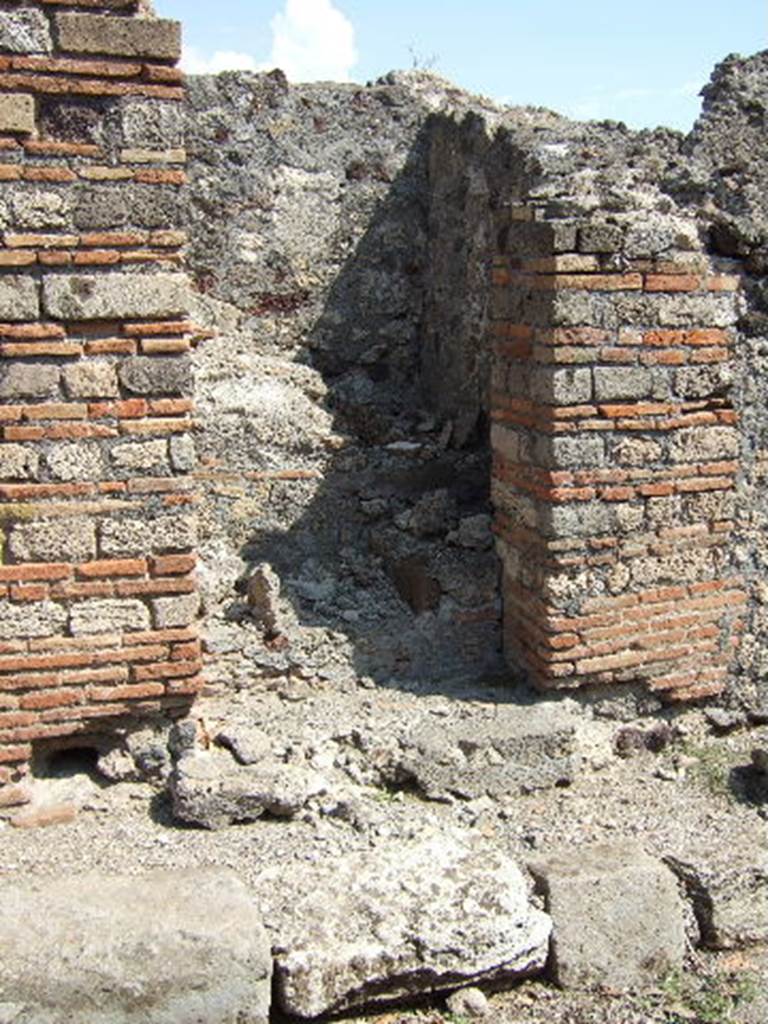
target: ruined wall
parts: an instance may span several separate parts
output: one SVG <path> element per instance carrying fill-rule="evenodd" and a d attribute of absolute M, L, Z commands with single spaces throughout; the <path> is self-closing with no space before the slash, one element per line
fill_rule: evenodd
<path fill-rule="evenodd" d="M 493 417 L 493 470 L 498 548 L 502 561 L 506 659 L 542 688 L 631 684 L 671 701 L 712 695 L 740 672 L 740 692 L 754 688 L 761 645 L 758 480 L 749 481 L 763 406 L 742 396 L 763 386 L 744 327 L 757 310 L 753 268 L 724 245 L 723 211 L 740 191 L 710 184 L 712 164 L 727 162 L 713 104 L 689 139 L 668 130 L 632 133 L 620 125 L 580 125 L 541 110 L 498 110 L 430 76 L 395 76 L 368 87 L 290 86 L 277 73 L 267 76 L 226 75 L 193 83 L 191 102 L 193 262 L 204 316 L 224 330 L 199 356 L 204 436 L 205 529 L 213 648 L 224 652 L 222 679 L 262 672 L 343 678 L 370 672 L 382 681 L 436 679 L 493 668 L 494 633 L 464 628 L 485 618 L 496 627 L 500 605 L 487 533 L 488 416 Z M 232 599 L 232 582 L 266 560 L 281 575 L 290 653 L 265 650 L 245 608 Z M 758 203 L 749 139 L 743 148 L 749 194 Z M 754 121 L 754 71 L 746 123 Z M 241 615 L 241 627 L 224 626 L 223 618 Z M 748 555 L 738 545 L 743 530 L 749 531 Z M 732 123 L 734 98 L 724 103 Z"/>
<path fill-rule="evenodd" d="M 211 682 L 248 686 L 261 676 L 345 685 L 368 674 L 384 684 L 432 685 L 500 668 L 499 565 L 490 528 L 488 426 L 477 418 L 484 389 L 476 378 L 466 390 L 459 352 L 477 353 L 485 322 L 463 300 L 468 285 L 453 290 L 449 303 L 432 297 L 446 282 L 435 266 L 435 251 L 444 251 L 461 278 L 465 261 L 448 256 L 463 239 L 477 206 L 466 209 L 462 158 L 449 165 L 434 158 L 432 120 L 446 110 L 461 116 L 476 101 L 431 75 L 397 74 L 372 85 L 290 85 L 278 71 L 267 75 L 230 74 L 190 80 L 188 110 L 190 266 L 198 296 L 197 317 L 219 331 L 196 352 L 203 573 Z M 280 576 L 279 644 L 264 644 L 263 623 L 255 621 L 246 601 L 245 580 L 265 562 Z M 422 372 L 427 327 L 442 337 L 443 365 L 453 364 L 455 386 L 443 376 L 434 387 Z M 485 256 L 467 273 L 485 279 L 491 261 Z M 437 198 L 431 164 L 441 169 L 446 184 Z"/>
<path fill-rule="evenodd" d="M 0 431 L 0 784 L 28 762 L 36 742 L 91 732 L 161 709 L 182 709 L 199 686 L 199 648 L 195 626 L 194 519 L 188 472 L 192 469 L 190 331 L 186 277 L 181 271 L 180 188 L 184 181 L 180 75 L 174 68 L 181 37 L 177 23 L 145 18 L 136 0 L 0 3 Z"/>

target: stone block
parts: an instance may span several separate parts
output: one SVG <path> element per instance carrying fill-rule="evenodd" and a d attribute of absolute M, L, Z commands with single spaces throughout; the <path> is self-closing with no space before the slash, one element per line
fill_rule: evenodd
<path fill-rule="evenodd" d="M 194 469 L 197 463 L 197 458 L 194 440 L 192 437 L 185 435 L 176 435 L 170 439 L 169 445 L 170 457 L 173 468 L 178 472 L 188 472 Z"/>
<path fill-rule="evenodd" d="M 737 458 L 741 447 L 739 434 L 735 428 L 725 426 L 721 427 L 698 427 L 688 428 L 678 431 L 671 440 L 669 448 L 669 456 L 672 461 L 687 463 L 728 460 Z"/>
<path fill-rule="evenodd" d="M 533 400 L 547 404 L 560 405 L 579 404 L 589 402 L 592 397 L 592 369 L 584 368 L 538 367 L 531 373 L 530 386 L 530 396 Z"/>
<path fill-rule="evenodd" d="M 142 631 L 150 628 L 150 619 L 147 607 L 141 601 L 130 599 L 123 600 L 110 599 L 83 602 L 75 604 L 71 607 L 69 621 L 70 630 L 73 636 L 129 631 Z"/>
<path fill-rule="evenodd" d="M 180 148 L 184 143 L 183 111 L 181 105 L 174 102 L 160 103 L 153 101 L 126 99 L 121 106 L 122 139 L 127 147 L 142 148 L 150 147 L 155 149 Z"/>
<path fill-rule="evenodd" d="M 165 439 L 140 442 L 128 442 L 117 445 L 111 449 L 110 456 L 113 463 L 117 468 L 135 471 L 147 471 L 155 469 L 168 469 L 168 443 Z"/>
<path fill-rule="evenodd" d="M 537 465 L 542 465 L 552 468 L 590 468 L 605 465 L 605 442 L 601 436 L 582 435 L 570 437 L 556 437 L 540 436 L 535 439 L 534 460 Z"/>
<path fill-rule="evenodd" d="M 52 445 L 45 455 L 45 460 L 53 477 L 57 480 L 70 481 L 101 480 L 104 470 L 101 451 L 98 445 L 91 443 L 62 443 Z"/>
<path fill-rule="evenodd" d="M 181 54 L 181 27 L 177 21 L 162 19 L 119 18 L 107 15 L 73 14 L 56 14 L 55 21 L 59 48 L 66 53 L 96 54 L 169 60 L 178 60 Z"/>
<path fill-rule="evenodd" d="M 101 554 L 108 557 L 127 557 L 167 551 L 187 551 L 195 548 L 197 541 L 197 526 L 195 517 L 184 515 L 168 515 L 149 520 L 109 519 L 100 524 L 100 546 Z"/>
<path fill-rule="evenodd" d="M 20 399 L 52 397 L 57 394 L 59 381 L 59 370 L 57 366 L 26 363 L 8 363 L 0 365 L 0 399 L 11 402 Z"/>
<path fill-rule="evenodd" d="M 43 302 L 47 315 L 62 320 L 81 320 L 139 318 L 157 318 L 179 316 L 187 313 L 190 297 L 186 275 L 166 272 L 152 275 L 119 273 L 108 275 L 65 274 L 48 277 L 43 284 Z"/>
<path fill-rule="evenodd" d="M 31 321 L 39 318 L 39 300 L 37 284 L 29 277 L 18 275 L 2 275 L 0 279 L 0 321 Z"/>
<path fill-rule="evenodd" d="M 0 132 L 31 134 L 35 129 L 35 102 L 33 96 L 25 94 L 13 93 L 0 94 Z"/>
<path fill-rule="evenodd" d="M 60 634 L 66 626 L 67 616 L 66 610 L 60 605 L 49 601 L 20 604 L 7 601 L 0 601 L 0 640 L 15 640 L 36 637 L 46 637 Z"/>
<path fill-rule="evenodd" d="M 10 202 L 12 213 L 12 224 L 18 230 L 41 230 L 67 228 L 72 226 L 71 215 L 72 195 L 65 190 L 52 188 L 44 189 L 31 189 L 26 185 L 22 188 L 16 189 L 4 184 L 4 189 L 8 190 L 5 194 Z"/>
<path fill-rule="evenodd" d="M 526 883 L 517 865 L 503 854 L 476 843 L 466 832 L 444 830 L 420 835 L 420 839 L 379 844 L 375 849 L 286 870 L 279 865 L 266 884 L 280 895 L 280 908 L 275 911 L 276 980 L 275 991 L 280 1009 L 290 1017 L 310 1018 L 383 1002 L 395 1002 L 421 994 L 428 995 L 480 981 L 510 981 L 542 971 L 547 956 L 550 922 L 546 915 L 530 904 Z"/>
<path fill-rule="evenodd" d="M 153 601 L 155 627 L 159 629 L 186 627 L 193 623 L 197 617 L 200 605 L 199 595 L 194 594 L 170 597 L 158 598 Z"/>
<path fill-rule="evenodd" d="M 86 360 L 64 368 L 63 379 L 66 394 L 71 398 L 110 398 L 119 396 L 119 389 L 116 370 L 109 362 L 102 360 Z"/>
<path fill-rule="evenodd" d="M 28 55 L 49 53 L 53 50 L 48 20 L 42 11 L 29 7 L 18 9 L 0 11 L 0 52 Z"/>
<path fill-rule="evenodd" d="M 692 846 L 664 859 L 684 884 L 699 926 L 701 945 L 714 949 L 734 949 L 768 942 L 768 857 L 762 836 L 756 829 L 755 834 L 735 837 L 725 851 L 708 843 L 706 848 Z"/>
<path fill-rule="evenodd" d="M 0 946 L 5 951 L 0 963 L 0 990 L 13 1003 L 0 1004 L 2 1020 L 22 1019 L 47 1024 L 65 1019 L 82 1024 L 139 1024 L 150 1019 L 155 1024 L 178 1024 L 182 1021 L 238 1021 L 242 1024 L 268 1024 L 272 966 L 271 949 L 255 903 L 246 886 L 229 871 L 218 869 L 146 872 L 140 876 L 89 875 L 27 880 L 17 876 L 5 876 L 0 884 Z M 3 1016 L 3 1006 L 11 1008 L 10 1016 Z"/>
<path fill-rule="evenodd" d="M 628 843 L 573 848 L 532 860 L 527 864 L 545 898 L 547 910 L 553 920 L 551 967 L 556 982 L 563 987 L 586 989 L 604 987 L 619 991 L 656 985 L 669 971 L 682 968 L 685 945 L 684 909 L 675 877 L 665 865 L 646 854 L 638 844 Z"/>
<path fill-rule="evenodd" d="M 190 393 L 192 386 L 191 360 L 187 356 L 175 357 L 171 356 L 157 357 L 136 356 L 126 359 L 119 368 L 119 380 L 125 388 L 135 394 L 146 395 L 158 395 L 167 394 L 175 395 Z"/>
<path fill-rule="evenodd" d="M 395 773 L 400 779 L 407 779 L 428 798 L 442 800 L 458 796 L 468 799 L 490 796 L 497 799 L 516 793 L 526 793 L 572 782 L 576 765 L 576 719 L 563 708 L 516 707 L 511 705 L 499 708 L 493 718 L 486 721 L 419 722 L 401 738 Z"/>
<path fill-rule="evenodd" d="M 607 224 L 594 224 L 581 227 L 578 233 L 578 250 L 582 253 L 609 253 L 621 251 L 623 242 L 623 232 L 620 226 Z"/>
<path fill-rule="evenodd" d="M 39 455 L 36 449 L 31 446 L 19 445 L 10 443 L 0 444 L 0 480 L 27 480 L 34 479 L 38 472 L 39 460 Z"/>
<path fill-rule="evenodd" d="M 29 561 L 53 561 L 76 562 L 91 560 L 95 555 L 96 549 L 96 530 L 94 522 L 85 518 L 80 517 L 45 520 L 15 525 L 10 532 L 9 547 L 10 553 L 14 560 L 22 562 Z"/>
<path fill-rule="evenodd" d="M 651 371 L 643 368 L 629 367 L 599 367 L 594 369 L 595 401 L 608 401 L 622 399 L 639 399 L 649 397 L 652 391 L 653 379 Z"/>
<path fill-rule="evenodd" d="M 146 229 L 155 228 L 162 229 L 178 222 L 183 213 L 179 189 L 171 186 L 137 184 L 112 186 L 101 182 L 98 187 L 82 187 L 78 189 L 73 215 L 74 225 L 79 229 L 97 230 L 123 227 L 130 222 L 139 224 Z"/>

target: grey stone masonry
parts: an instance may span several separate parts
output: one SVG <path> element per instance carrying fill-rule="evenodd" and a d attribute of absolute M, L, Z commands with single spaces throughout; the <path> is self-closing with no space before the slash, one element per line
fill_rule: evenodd
<path fill-rule="evenodd" d="M 97 54 L 131 57 L 147 57 L 175 61 L 181 55 L 181 36 L 179 23 L 174 21 L 149 19 L 118 19 L 111 16 L 83 14 L 61 14 L 56 16 L 56 27 L 59 46 L 62 51 L 74 53 Z"/>

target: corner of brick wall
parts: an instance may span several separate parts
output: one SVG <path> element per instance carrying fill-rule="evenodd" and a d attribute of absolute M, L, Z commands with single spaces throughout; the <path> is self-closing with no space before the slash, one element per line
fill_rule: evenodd
<path fill-rule="evenodd" d="M 740 279 L 719 269 L 706 254 L 688 250 L 644 257 L 629 249 L 621 223 L 539 221 L 537 212 L 521 206 L 499 233 L 505 248 L 497 254 L 494 273 L 492 435 L 497 535 L 504 565 L 505 645 L 508 661 L 523 668 L 539 689 L 572 688 L 622 683 L 640 684 L 669 702 L 713 696 L 723 688 L 743 624 L 746 589 L 729 560 L 741 442 L 731 398 L 731 366 Z"/>
<path fill-rule="evenodd" d="M 140 17 L 138 0 L 38 0 L 0 8 L 0 545 L 0 786 L 26 769 L 36 741 L 106 730 L 113 724 L 160 711 L 185 708 L 200 687 L 200 649 L 196 625 L 194 461 L 187 281 L 183 270 L 179 191 L 185 180 L 182 129 L 182 76 L 175 66 L 181 46 L 178 23 Z"/>

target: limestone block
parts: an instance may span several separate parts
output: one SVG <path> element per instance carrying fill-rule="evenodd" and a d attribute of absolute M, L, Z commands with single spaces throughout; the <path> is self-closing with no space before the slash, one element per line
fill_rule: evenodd
<path fill-rule="evenodd" d="M 178 22 L 165 19 L 150 19 L 118 18 L 106 15 L 72 14 L 57 14 L 55 19 L 59 48 L 69 53 L 96 54 L 105 54 L 118 56 L 155 58 L 165 60 L 177 60 L 181 54 L 181 28 Z"/>
<path fill-rule="evenodd" d="M 45 459 L 53 477 L 58 480 L 71 481 L 100 480 L 103 475 L 103 463 L 100 449 L 98 445 L 85 443 L 63 443 L 54 445 L 46 452 Z"/>
<path fill-rule="evenodd" d="M 688 428 L 678 431 L 670 441 L 669 454 L 671 459 L 676 462 L 701 462 L 727 460 L 737 458 L 740 452 L 740 440 L 738 430 L 724 425 L 723 427 L 698 427 Z"/>
<path fill-rule="evenodd" d="M 3 275 L 0 279 L 0 320 L 9 321 L 24 321 L 39 319 L 39 301 L 37 285 L 31 278 L 19 275 Z"/>
<path fill-rule="evenodd" d="M 165 551 L 187 551 L 196 547 L 197 539 L 197 526 L 194 516 L 174 515 L 160 516 L 153 520 L 105 520 L 100 527 L 100 547 L 102 555 L 109 557 L 127 557 Z"/>
<path fill-rule="evenodd" d="M 191 362 L 188 357 L 156 357 L 136 356 L 125 360 L 120 367 L 119 374 L 120 381 L 125 388 L 133 393 L 142 395 L 183 394 L 191 391 L 192 383 Z"/>
<path fill-rule="evenodd" d="M 690 844 L 688 849 L 665 858 L 670 867 L 684 883 L 698 922 L 702 946 L 717 949 L 738 948 L 768 942 L 768 853 L 765 849 L 762 832 L 757 831 L 753 836 L 737 836 L 725 851 L 709 843 L 706 849 Z"/>
<path fill-rule="evenodd" d="M 374 850 L 323 861 L 264 879 L 262 884 L 280 892 L 283 906 L 291 910 L 276 922 L 276 993 L 282 1010 L 291 1016 L 314 1017 L 383 1001 L 394 1001 L 483 981 L 520 978 L 541 971 L 547 958 L 550 923 L 548 916 L 530 904 L 525 880 L 515 863 L 502 854 L 475 844 L 467 833 L 444 831 L 415 840 L 380 845 Z"/>
<path fill-rule="evenodd" d="M 35 130 L 35 102 L 32 95 L 12 93 L 0 94 L 0 132 L 29 134 Z"/>
<path fill-rule="evenodd" d="M 94 557 L 96 549 L 96 530 L 94 522 L 85 518 L 62 518 L 15 525 L 10 534 L 9 547 L 12 557 L 17 561 L 68 561 L 75 562 L 86 561 Z"/>
<path fill-rule="evenodd" d="M 548 912 L 553 920 L 551 965 L 555 980 L 563 987 L 590 988 L 601 986 L 620 991 L 654 985 L 670 970 L 681 968 L 685 949 L 685 932 L 683 906 L 673 874 L 665 865 L 646 854 L 638 844 L 629 843 L 573 848 L 532 860 L 527 864 L 544 893 Z"/>
<path fill-rule="evenodd" d="M 199 595 L 195 594 L 158 598 L 153 601 L 155 627 L 159 629 L 186 627 L 193 623 L 198 614 L 200 602 Z"/>
<path fill-rule="evenodd" d="M 184 142 L 183 112 L 181 106 L 175 102 L 159 103 L 155 101 L 128 99 L 121 105 L 121 116 L 123 140 L 126 146 L 136 149 L 149 147 L 155 149 L 180 148 Z"/>
<path fill-rule="evenodd" d="M 71 632 L 73 636 L 137 630 L 146 630 L 150 628 L 149 612 L 146 606 L 137 600 L 128 599 L 124 600 L 111 599 L 77 603 L 71 607 L 69 623 Z"/>
<path fill-rule="evenodd" d="M 140 274 L 85 275 L 73 274 L 49 276 L 43 283 L 44 308 L 47 314 L 57 319 L 76 320 L 171 317 L 186 314 L 190 299 L 187 278 L 184 274 L 166 272 L 152 275 Z"/>
<path fill-rule="evenodd" d="M 0 601 L 0 640 L 15 640 L 33 637 L 44 637 L 56 635 L 62 632 L 66 624 L 67 616 L 66 610 L 60 605 L 47 601 L 21 605 L 7 601 Z"/>
<path fill-rule="evenodd" d="M 38 471 L 39 455 L 35 447 L 6 443 L 0 446 L 0 479 L 7 480 L 25 480 L 34 479 Z"/>
<path fill-rule="evenodd" d="M 10 201 L 13 224 L 17 229 L 32 230 L 40 230 L 66 228 L 71 226 L 71 215 L 72 195 L 65 190 L 49 189 L 31 189 L 27 188 L 13 189 L 6 183 L 4 189 Z"/>
<path fill-rule="evenodd" d="M 530 396 L 534 401 L 558 405 L 577 404 L 591 401 L 592 395 L 592 371 L 587 368 L 538 367 L 531 373 Z"/>
<path fill-rule="evenodd" d="M 65 368 L 63 373 L 64 387 L 69 398 L 107 398 L 119 396 L 119 390 L 116 370 L 109 362 L 102 360 L 86 360 Z"/>
<path fill-rule="evenodd" d="M 140 442 L 127 442 L 114 446 L 110 453 L 111 460 L 115 466 L 121 469 L 147 471 L 154 469 L 168 469 L 168 442 L 163 439 Z"/>
<path fill-rule="evenodd" d="M 13 401 L 17 399 L 53 397 L 57 392 L 59 380 L 59 370 L 57 366 L 19 363 L 8 363 L 0 366 L 0 399 Z"/>
<path fill-rule="evenodd" d="M 174 816 L 181 821 L 215 831 L 232 824 L 255 821 L 265 815 L 285 819 L 295 818 L 312 798 L 326 792 L 327 784 L 319 773 L 302 765 L 287 764 L 278 760 L 264 761 L 257 765 L 236 765 L 230 757 L 203 752 L 188 754 L 179 760 L 169 781 Z"/>
<path fill-rule="evenodd" d="M 48 53 L 53 49 L 48 20 L 42 11 L 26 7 L 21 9 L 0 11 L 0 51 L 26 55 Z"/>
<path fill-rule="evenodd" d="M 245 885 L 227 870 L 207 869 L 180 872 L 154 872 L 140 876 L 80 875 L 52 879 L 5 877 L 0 888 L 0 899 L 4 912 L 0 917 L 0 989 L 19 1009 L 22 1018 L 40 1024 L 56 1024 L 64 1019 L 86 1024 L 145 1024 L 178 1024 L 182 1021 L 237 1021 L 241 1024 L 268 1024 L 271 991 L 271 950 L 256 906 Z"/>
<path fill-rule="evenodd" d="M 653 379 L 651 371 L 644 368 L 632 367 L 599 367 L 594 369 L 595 397 L 596 401 L 609 401 L 619 399 L 639 399 L 651 395 Z"/>

